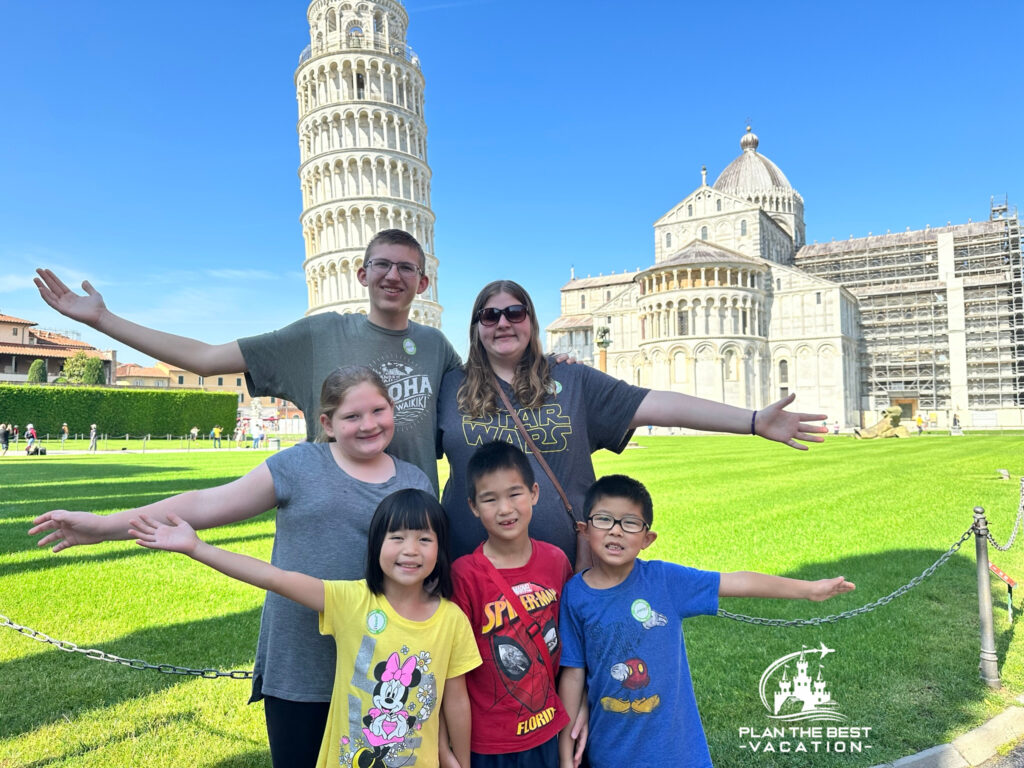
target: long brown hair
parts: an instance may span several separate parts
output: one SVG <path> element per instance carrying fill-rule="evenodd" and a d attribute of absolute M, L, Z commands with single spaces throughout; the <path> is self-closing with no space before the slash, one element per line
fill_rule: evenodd
<path fill-rule="evenodd" d="M 474 303 L 471 316 L 469 352 L 464 367 L 466 377 L 457 394 L 457 404 L 461 413 L 477 420 L 498 411 L 498 395 L 494 388 L 492 369 L 479 335 L 479 324 L 476 320 L 478 314 L 490 298 L 500 293 L 505 293 L 513 297 L 527 308 L 531 330 L 531 338 L 515 369 L 512 385 L 516 398 L 521 406 L 529 408 L 540 406 L 548 393 L 551 382 L 550 368 L 541 348 L 539 325 L 533 303 L 528 293 L 518 283 L 508 280 L 500 280 L 489 283 L 481 290 Z"/>
<path fill-rule="evenodd" d="M 385 398 L 393 408 L 394 403 L 385 385 L 377 373 L 369 367 L 361 366 L 338 367 L 324 379 L 321 391 L 319 415 L 326 415 L 329 419 L 352 389 L 362 383 L 370 383 Z M 329 442 L 334 439 L 328 437 L 321 422 L 319 426 L 315 442 Z"/>

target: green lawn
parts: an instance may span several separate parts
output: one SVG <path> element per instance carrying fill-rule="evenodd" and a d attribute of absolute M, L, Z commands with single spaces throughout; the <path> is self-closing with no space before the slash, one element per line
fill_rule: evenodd
<path fill-rule="evenodd" d="M 973 506 L 986 507 L 994 534 L 1002 543 L 1010 534 L 1019 499 L 1018 477 L 1024 470 L 1024 437 L 1016 433 L 861 442 L 839 436 L 805 454 L 745 437 L 639 437 L 639 448 L 596 456 L 598 473 L 625 472 L 646 481 L 655 501 L 655 529 L 661 534 L 650 555 L 717 570 L 753 569 L 810 579 L 841 574 L 857 583 L 857 591 L 823 604 L 730 600 L 722 604 L 729 611 L 769 617 L 812 617 L 845 611 L 884 596 L 925 569 L 969 528 Z M 936 574 L 906 595 L 866 615 L 821 627 L 781 628 L 751 626 L 709 616 L 686 624 L 688 654 L 713 758 L 717 766 L 870 766 L 950 740 L 999 711 L 1024 690 L 1024 652 L 1007 620 L 1004 586 L 993 586 L 1003 690 L 992 692 L 978 680 L 977 602 L 973 539 Z M 126 657 L 188 666 L 245 669 L 251 666 L 262 595 L 179 556 L 149 552 L 124 542 L 53 554 L 38 550 L 24 533 L 32 517 L 53 507 L 111 511 L 237 477 L 263 457 L 258 452 L 215 452 L 24 457 L 11 452 L 0 464 L 0 614 L 59 638 Z M 133 670 L 65 653 L 0 626 L 0 766 L 268 766 L 260 706 L 246 706 L 248 681 L 202 680 Z M 823 643 L 836 651 L 824 660 L 824 677 L 849 726 L 871 728 L 862 754 L 752 754 L 739 728 L 761 731 L 773 725 L 757 696 L 760 674 L 776 657 Z M 250 522 L 206 533 L 209 540 L 255 556 L 269 557 L 274 521 L 270 513 Z M 1024 542 L 1007 553 L 991 552 L 992 561 L 1013 576 L 1024 577 Z M 637 744 L 640 755 L 656 755 L 658 744 Z M 999 481 L 995 470 L 1009 469 L 1014 481 Z"/>

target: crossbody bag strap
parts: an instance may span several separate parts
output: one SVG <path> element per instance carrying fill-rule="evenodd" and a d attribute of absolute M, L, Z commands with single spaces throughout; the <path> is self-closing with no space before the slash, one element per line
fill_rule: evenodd
<path fill-rule="evenodd" d="M 481 547 L 476 550 L 475 557 L 478 562 L 498 588 L 507 603 L 516 611 L 524 625 L 527 633 L 533 641 L 540 653 L 546 669 L 553 684 L 556 682 L 556 670 L 544 637 L 542 628 L 529 612 L 519 596 L 500 572 L 483 552 Z"/>
<path fill-rule="evenodd" d="M 574 534 L 576 530 L 576 520 L 571 503 L 559 482 L 538 448 L 532 439 L 518 415 L 517 411 L 513 408 L 496 375 L 492 374 L 492 379 L 504 406 L 513 419 L 518 429 L 538 462 L 549 478 L 561 498 L 562 502 L 569 517 Z"/>

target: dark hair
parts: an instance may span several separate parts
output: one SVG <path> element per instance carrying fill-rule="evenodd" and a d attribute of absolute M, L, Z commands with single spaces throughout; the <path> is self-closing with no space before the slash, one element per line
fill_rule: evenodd
<path fill-rule="evenodd" d="M 371 258 L 371 251 L 379 245 L 401 245 L 409 247 L 418 253 L 420 269 L 425 271 L 426 267 L 424 250 L 416 238 L 404 230 L 396 229 L 387 229 L 379 232 L 369 241 L 364 254 L 364 263 Z"/>
<path fill-rule="evenodd" d="M 476 482 L 484 476 L 500 470 L 513 470 L 519 473 L 529 489 L 535 484 L 535 476 L 528 458 L 521 449 L 507 442 L 501 440 L 480 445 L 474 452 L 467 463 L 467 490 L 470 500 L 476 502 Z"/>
<path fill-rule="evenodd" d="M 653 524 L 653 504 L 650 494 L 641 482 L 626 475 L 617 474 L 603 476 L 594 482 L 587 491 L 584 502 L 584 519 L 589 518 L 593 507 L 600 499 L 609 497 L 622 498 L 631 502 L 640 507 L 643 519 L 649 526 Z"/>
<path fill-rule="evenodd" d="M 448 522 L 442 506 L 432 495 L 417 489 L 403 489 L 390 494 L 380 502 L 371 520 L 368 533 L 365 578 L 368 588 L 375 594 L 384 594 L 384 575 L 380 565 L 380 554 L 386 534 L 401 530 L 431 530 L 436 535 L 438 548 L 436 566 L 424 581 L 424 587 L 429 594 L 447 598 L 452 595 L 451 566 L 448 551 Z"/>

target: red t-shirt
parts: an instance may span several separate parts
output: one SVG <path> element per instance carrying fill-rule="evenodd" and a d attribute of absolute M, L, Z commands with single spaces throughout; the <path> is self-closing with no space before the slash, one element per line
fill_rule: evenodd
<path fill-rule="evenodd" d="M 535 621 L 541 629 L 539 637 L 545 639 L 556 673 L 560 656 L 561 642 L 558 632 L 559 602 L 563 586 L 573 573 L 566 555 L 555 546 L 531 538 L 532 552 L 526 566 L 501 570 L 501 574 L 517 594 L 530 612 L 530 621 L 525 623 L 506 602 L 499 588 L 490 578 L 485 567 L 476 559 L 482 545 L 472 554 L 458 558 L 453 565 L 454 601 L 467 614 L 484 664 L 466 674 L 473 721 L 471 751 L 483 754 L 500 754 L 527 751 L 554 738 L 568 721 L 539 649 L 525 629 Z"/>

